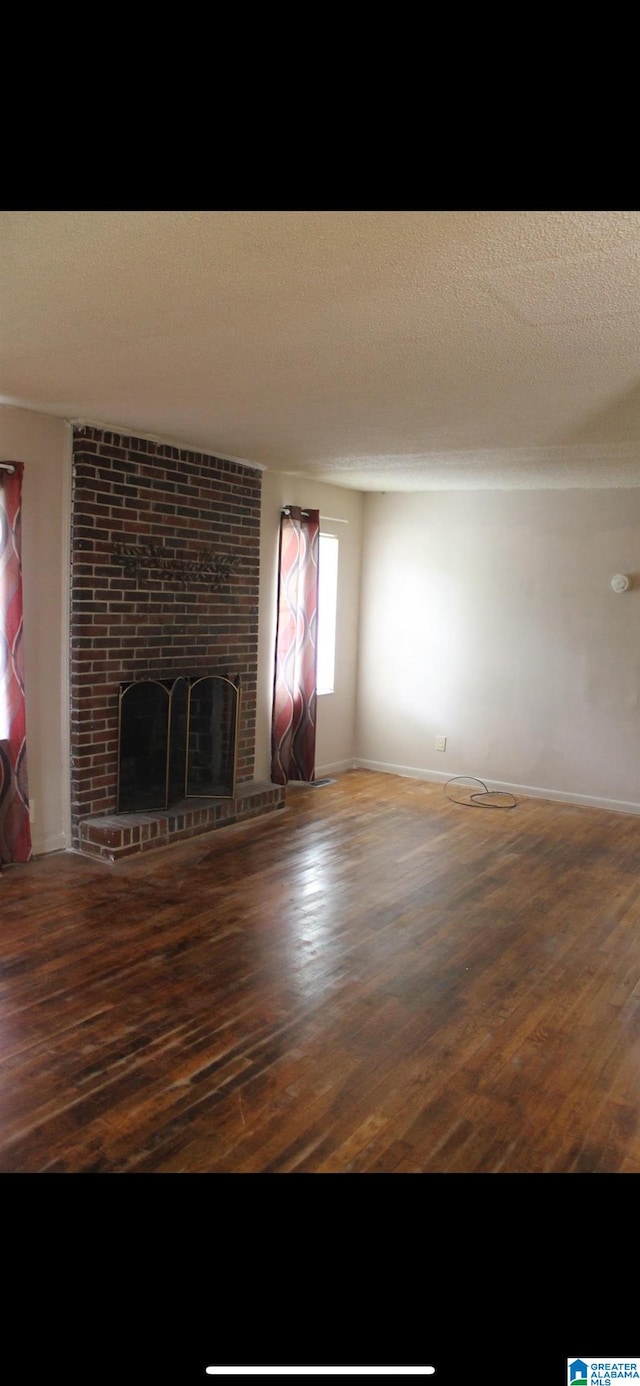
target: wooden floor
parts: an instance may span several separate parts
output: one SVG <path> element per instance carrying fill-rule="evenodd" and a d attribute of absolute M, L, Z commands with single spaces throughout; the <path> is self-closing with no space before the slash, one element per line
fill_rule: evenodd
<path fill-rule="evenodd" d="M 640 817 L 522 798 L 511 812 L 457 806 L 447 801 L 442 786 L 353 770 L 322 787 L 290 787 L 285 811 L 110 866 L 65 852 L 7 869 L 0 876 L 0 1172 L 484 1172 L 640 1173 Z"/>

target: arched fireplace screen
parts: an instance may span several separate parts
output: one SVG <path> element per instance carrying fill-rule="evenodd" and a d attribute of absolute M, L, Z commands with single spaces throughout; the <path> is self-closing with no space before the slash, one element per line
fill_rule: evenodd
<path fill-rule="evenodd" d="M 240 697 L 240 680 L 217 676 L 181 676 L 171 679 L 145 679 L 119 684 L 118 777 L 117 812 L 157 810 L 186 798 L 235 797 Z"/>

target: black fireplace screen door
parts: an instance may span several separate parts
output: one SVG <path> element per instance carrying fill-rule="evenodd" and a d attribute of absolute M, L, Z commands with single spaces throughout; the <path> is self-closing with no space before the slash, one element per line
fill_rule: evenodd
<path fill-rule="evenodd" d="M 208 676 L 182 676 L 172 679 L 147 679 L 121 683 L 119 693 L 118 780 L 117 809 L 119 813 L 158 810 L 187 798 L 235 797 L 240 691 L 239 678 Z"/>

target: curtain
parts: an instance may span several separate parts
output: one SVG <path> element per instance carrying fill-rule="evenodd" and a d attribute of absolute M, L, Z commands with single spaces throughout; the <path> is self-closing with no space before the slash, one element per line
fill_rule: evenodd
<path fill-rule="evenodd" d="M 12 463 L 12 473 L 0 467 L 0 862 L 26 862 L 31 858 L 32 852 L 28 799 L 25 702 L 24 698 L 21 539 L 21 504 L 23 463 Z"/>
<path fill-rule="evenodd" d="M 319 532 L 320 516 L 317 510 L 308 511 L 288 505 L 281 515 L 279 554 L 278 607 L 272 724 L 272 781 L 281 785 L 293 780 L 312 782 L 315 773 L 317 625 Z"/>

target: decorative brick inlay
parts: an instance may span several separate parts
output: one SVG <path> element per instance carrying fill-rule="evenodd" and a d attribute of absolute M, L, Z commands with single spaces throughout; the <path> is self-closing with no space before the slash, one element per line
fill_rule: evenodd
<path fill-rule="evenodd" d="M 257 670 L 261 473 L 223 459 L 85 425 L 74 429 L 73 454 L 71 612 L 71 716 L 72 844 L 80 847 L 80 822 L 116 813 L 118 701 L 118 683 L 129 679 L 211 673 L 240 678 L 242 690 L 237 764 L 238 790 L 254 774 Z M 112 548 L 122 545 L 155 545 L 178 569 L 207 553 L 237 556 L 237 563 L 219 587 L 196 575 L 181 584 L 171 572 L 126 573 L 123 561 Z M 86 851 L 91 839 L 83 835 L 82 849 Z M 156 827 L 154 845 L 162 830 Z"/>

